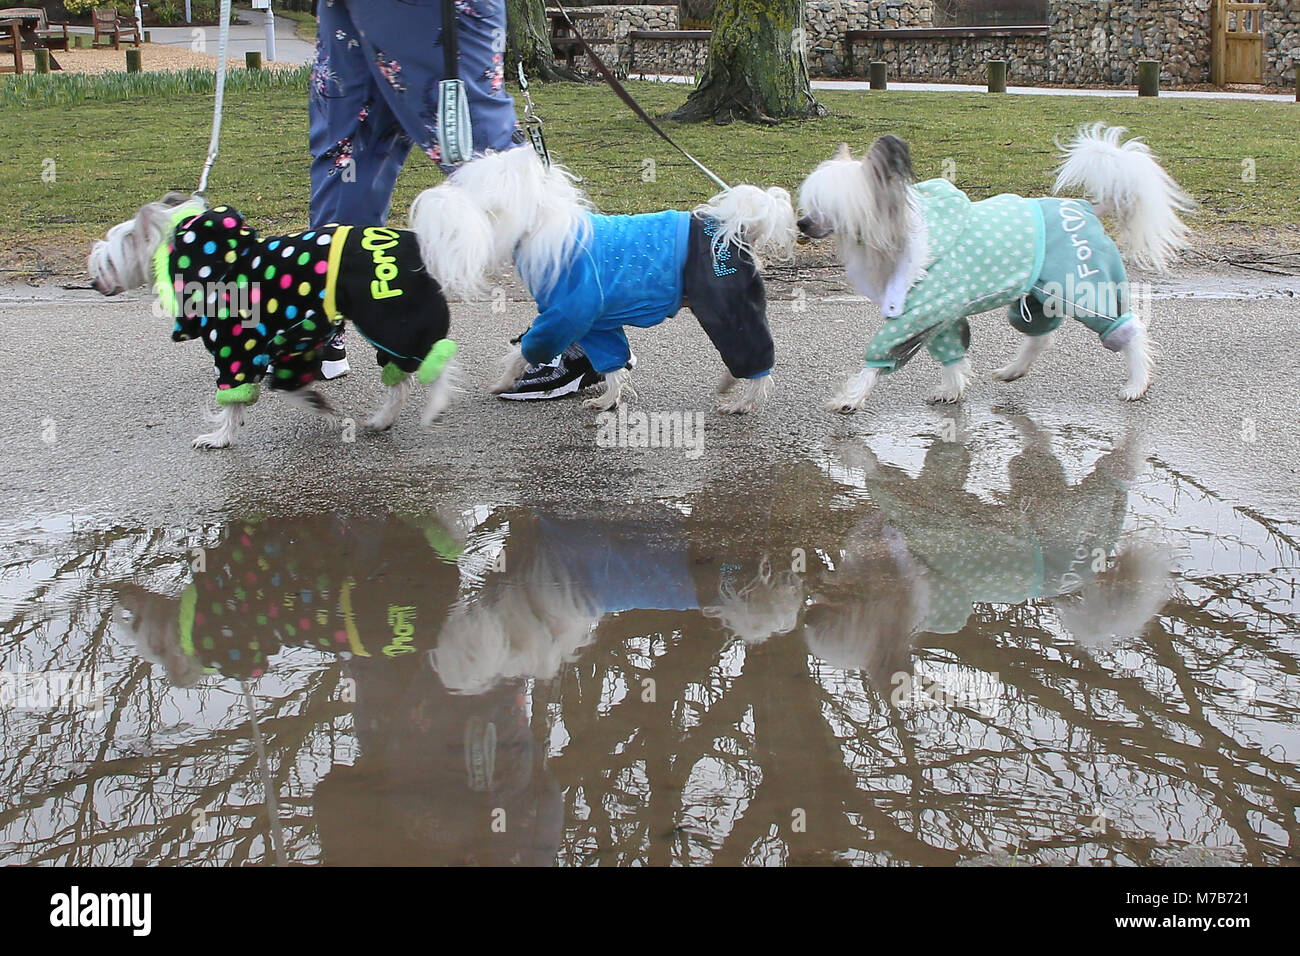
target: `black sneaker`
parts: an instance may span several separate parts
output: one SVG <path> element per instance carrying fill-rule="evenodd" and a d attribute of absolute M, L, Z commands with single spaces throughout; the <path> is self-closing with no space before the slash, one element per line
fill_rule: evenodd
<path fill-rule="evenodd" d="M 344 337 L 342 331 L 329 339 L 320 351 L 322 376 L 325 380 L 333 380 L 347 375 L 350 370 L 344 347 Z"/>
<path fill-rule="evenodd" d="M 573 345 L 550 363 L 529 367 L 500 398 L 511 400 L 541 400 L 558 398 L 575 393 L 598 384 L 605 376 L 596 373 L 590 361 L 579 346 Z"/>

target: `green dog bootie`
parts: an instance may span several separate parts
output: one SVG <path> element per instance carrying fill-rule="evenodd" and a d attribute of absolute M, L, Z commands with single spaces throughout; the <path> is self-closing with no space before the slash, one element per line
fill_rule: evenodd
<path fill-rule="evenodd" d="M 454 357 L 458 350 L 458 345 L 451 339 L 442 339 L 435 343 L 428 354 L 422 362 L 417 372 L 417 378 L 421 385 L 428 385 L 437 379 L 442 373 L 447 363 Z"/>
<path fill-rule="evenodd" d="M 239 403 L 250 405 L 256 403 L 260 394 L 259 384 L 250 382 L 231 389 L 219 389 L 216 394 L 216 402 L 222 406 Z"/>
<path fill-rule="evenodd" d="M 383 367 L 381 375 L 381 380 L 384 385 L 388 387 L 393 387 L 399 384 L 410 374 L 397 366 L 394 363 L 390 362 Z"/>

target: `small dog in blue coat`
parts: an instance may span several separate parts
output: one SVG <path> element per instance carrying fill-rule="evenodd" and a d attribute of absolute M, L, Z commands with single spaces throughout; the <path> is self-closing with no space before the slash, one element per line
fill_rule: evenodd
<path fill-rule="evenodd" d="M 555 163 L 547 165 L 527 147 L 485 155 L 456 170 L 449 182 L 420 194 L 412 208 L 412 229 L 422 235 L 438 230 L 449 187 L 492 220 L 495 242 L 491 269 L 512 260 L 538 306 L 538 316 L 505 360 L 504 374 L 491 391 L 499 395 L 529 366 L 549 362 L 576 342 L 586 353 L 595 371 L 605 377 L 605 391 L 584 404 L 597 410 L 614 408 L 628 387 L 630 351 L 624 328 L 657 326 L 685 305 L 693 311 L 728 369 L 718 387 L 720 412 L 741 413 L 756 410 L 769 394 L 774 355 L 761 273 L 765 257 L 791 259 L 797 231 L 790 195 L 784 189 L 738 184 L 690 212 L 671 211 L 631 216 L 606 216 L 596 213 L 570 172 Z"/>

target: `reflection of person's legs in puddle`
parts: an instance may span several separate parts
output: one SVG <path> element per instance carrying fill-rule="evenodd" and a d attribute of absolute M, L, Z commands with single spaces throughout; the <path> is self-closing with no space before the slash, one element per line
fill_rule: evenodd
<path fill-rule="evenodd" d="M 820 573 L 804 618 L 804 636 L 813 655 L 837 667 L 862 670 L 880 694 L 887 695 L 895 674 L 910 671 L 911 641 L 925 615 L 928 587 L 924 573 L 912 558 L 900 532 L 886 524 L 883 515 L 875 511 L 859 521 L 847 537 L 836 570 Z"/>
<path fill-rule="evenodd" d="M 535 739 L 527 711 L 528 687 L 521 681 L 501 682 L 489 692 L 474 696 L 450 693 L 421 655 L 392 661 L 355 659 L 347 664 L 347 675 L 356 681 L 355 726 L 359 753 L 353 765 L 335 765 L 316 788 L 313 814 L 325 863 L 335 865 L 552 865 L 562 840 L 562 793 L 544 767 L 544 747 Z"/>
<path fill-rule="evenodd" d="M 1006 419 L 1015 427 L 1021 442 L 1020 450 L 1008 463 L 1009 490 L 1006 497 L 1007 506 L 1023 513 L 1029 513 L 1040 509 L 1044 501 L 1052 501 L 1068 491 L 1068 481 L 1063 464 L 1052 450 L 1051 434 L 1028 416 L 1009 412 Z"/>

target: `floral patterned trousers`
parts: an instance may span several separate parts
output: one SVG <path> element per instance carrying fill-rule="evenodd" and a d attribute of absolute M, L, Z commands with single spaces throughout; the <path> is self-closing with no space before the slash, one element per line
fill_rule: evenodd
<path fill-rule="evenodd" d="M 318 6 L 317 54 L 311 75 L 310 106 L 311 192 L 310 221 L 313 227 L 329 223 L 379 225 L 385 224 L 394 186 L 413 144 L 442 166 L 437 133 L 438 88 L 444 74 L 442 0 L 321 0 Z M 459 53 L 459 78 L 464 81 L 476 152 L 505 149 L 520 141 L 513 101 L 504 88 L 505 0 L 456 0 Z"/>

